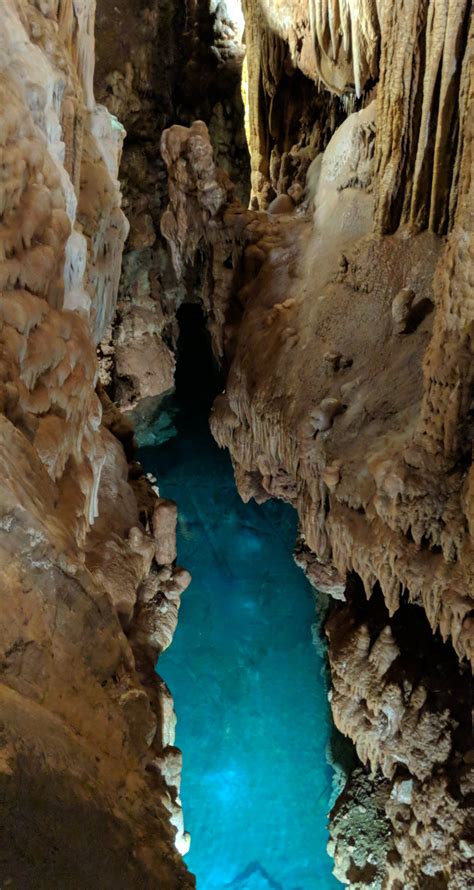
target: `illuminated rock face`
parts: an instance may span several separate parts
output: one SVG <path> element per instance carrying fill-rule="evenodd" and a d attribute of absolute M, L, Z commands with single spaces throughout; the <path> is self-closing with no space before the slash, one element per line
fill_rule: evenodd
<path fill-rule="evenodd" d="M 455 324 L 448 335 L 458 362 L 446 387 L 454 389 L 452 414 L 441 411 L 428 421 L 425 406 L 439 373 L 448 376 L 448 368 L 439 355 L 437 371 L 423 377 L 423 366 L 433 365 L 440 350 L 438 330 L 446 330 L 444 300 L 438 303 L 432 337 L 433 269 L 441 253 L 434 283 L 435 290 L 446 275 L 456 237 L 462 241 L 465 198 L 459 199 L 459 222 L 442 254 L 440 241 L 428 233 L 415 236 L 403 231 L 381 240 L 370 235 L 373 213 L 373 150 L 367 147 L 375 134 L 371 107 L 347 118 L 322 158 L 313 199 L 314 219 L 303 216 L 279 218 L 244 210 L 237 204 L 223 204 L 225 197 L 212 166 L 205 164 L 210 180 L 202 193 L 196 186 L 198 157 L 193 147 L 205 141 L 205 126 L 196 123 L 197 142 L 192 131 L 174 127 L 163 137 L 164 155 L 170 171 L 170 206 L 163 218 L 163 232 L 174 248 L 176 269 L 193 257 L 202 240 L 207 239 L 215 289 L 204 296 L 211 308 L 211 333 L 229 313 L 233 277 L 231 263 L 228 275 L 221 258 L 235 246 L 237 261 L 242 260 L 244 283 L 238 299 L 245 308 L 239 329 L 222 327 L 214 341 L 215 352 L 233 337 L 226 358 L 232 362 L 225 393 L 217 399 L 211 424 L 220 444 L 230 447 L 238 470 L 239 484 L 245 496 L 285 494 L 298 508 L 306 541 L 321 562 L 333 561 L 338 571 L 357 570 L 369 594 L 378 579 L 391 613 L 397 609 L 402 589 L 409 589 L 411 600 L 423 604 L 433 628 L 451 639 L 459 657 L 470 657 L 470 568 L 468 481 L 460 456 L 466 453 L 465 429 L 469 378 L 463 334 Z M 393 305 L 404 289 L 411 293 L 406 319 L 407 335 L 402 336 L 393 321 Z M 467 287 L 468 250 L 461 249 L 465 271 L 455 268 Z M 385 546 L 389 539 L 398 558 L 387 563 Z M 174 178 L 183 161 L 190 173 Z M 463 302 L 464 320 L 468 320 L 470 305 Z M 181 261 L 175 245 L 184 245 Z M 420 506 L 426 498 L 433 512 Z M 429 491 L 422 491 L 431 473 Z M 350 531 L 344 527 L 351 511 Z M 450 465 L 449 484 L 444 474 Z M 462 285 L 456 292 L 462 301 Z"/>
<path fill-rule="evenodd" d="M 0 638 L 1 802 L 0 881 L 13 887 L 111 887 L 194 886 L 175 850 L 174 841 L 184 848 L 182 817 L 175 783 L 165 784 L 166 765 L 174 750 L 172 703 L 166 688 L 153 677 L 155 651 L 170 641 L 170 627 L 157 642 L 153 620 L 163 584 L 155 558 L 155 543 L 140 521 L 147 513 L 152 524 L 153 492 L 148 492 L 144 479 L 135 481 L 138 500 L 128 482 L 128 468 L 120 438 L 129 446 L 131 432 L 104 397 L 96 394 L 97 371 L 95 348 L 115 310 L 122 249 L 127 231 L 117 174 L 124 129 L 93 101 L 95 2 L 2 0 L 0 7 L 0 283 L 0 554 L 1 598 Z M 187 578 L 179 575 L 172 597 L 175 610 Z M 140 639 L 133 639 L 135 616 L 140 616 Z M 177 571 L 170 565 L 168 583 Z"/>
<path fill-rule="evenodd" d="M 472 787 L 469 747 L 472 743 L 469 717 L 470 679 L 468 670 L 460 671 L 453 648 L 433 637 L 423 612 L 417 607 L 404 604 L 393 617 L 389 616 L 377 590 L 368 604 L 350 582 L 348 592 L 349 605 L 340 605 L 333 612 L 327 626 L 333 687 L 331 705 L 336 726 L 354 740 L 361 761 L 370 765 L 375 780 L 372 790 L 367 777 L 349 782 L 333 813 L 333 851 L 338 877 L 360 877 L 354 886 L 380 886 L 384 875 L 389 886 L 421 886 L 434 875 L 448 887 L 469 886 L 471 867 L 465 844 L 469 835 L 467 797 Z M 351 849 L 348 840 L 354 831 L 362 833 L 362 842 Z M 373 836 L 378 823 L 378 833 L 386 832 L 386 840 L 376 842 Z M 368 878 L 376 872 L 380 883 L 370 884 Z"/>
<path fill-rule="evenodd" d="M 469 104 L 469 57 L 467 35 L 470 24 L 469 0 L 411 0 L 403 6 L 383 0 L 244 0 L 249 88 L 249 127 L 253 192 L 261 207 L 267 205 L 268 188 L 282 188 L 275 173 L 285 166 L 298 167 L 327 144 L 327 133 L 334 130 L 337 105 L 331 103 L 325 89 L 350 104 L 378 85 L 378 114 L 377 167 L 378 171 L 377 226 L 383 232 L 394 232 L 401 222 L 442 233 L 453 226 L 457 195 L 462 139 L 458 139 Z M 313 109 L 315 85 L 323 87 L 321 101 L 325 101 L 325 113 L 319 114 Z M 285 120 L 278 120 L 279 109 L 287 105 Z M 298 133 L 299 120 L 307 120 Z M 281 145 L 281 132 L 285 133 L 285 145 Z M 305 90 L 304 101 L 297 95 Z"/>

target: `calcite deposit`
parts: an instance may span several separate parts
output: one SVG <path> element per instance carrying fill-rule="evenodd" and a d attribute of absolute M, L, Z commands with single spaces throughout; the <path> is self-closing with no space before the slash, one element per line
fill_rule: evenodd
<path fill-rule="evenodd" d="M 216 402 L 211 425 L 220 443 L 229 447 L 236 465 L 238 483 L 245 496 L 283 495 L 298 507 L 305 541 L 321 562 L 333 564 L 339 572 L 357 571 L 369 595 L 376 580 L 380 582 L 390 613 L 397 609 L 402 591 L 424 606 L 433 628 L 450 638 L 460 658 L 472 655 L 469 617 L 472 563 L 465 460 L 470 448 L 462 434 L 467 418 L 470 367 L 465 341 L 452 326 L 452 351 L 460 354 L 451 384 L 457 393 L 452 424 L 461 427 L 456 454 L 444 436 L 438 455 L 425 428 L 424 405 L 436 376 L 423 377 L 423 363 L 433 362 L 444 305 L 438 305 L 431 335 L 435 298 L 432 281 L 433 269 L 439 259 L 434 288 L 451 255 L 453 234 L 445 249 L 430 232 L 414 236 L 406 230 L 382 239 L 371 235 L 374 204 L 374 109 L 373 104 L 349 117 L 338 130 L 319 164 L 312 214 L 288 219 L 247 211 L 235 204 L 227 204 L 217 171 L 206 161 L 206 186 L 197 189 L 201 157 L 206 157 L 205 128 L 197 123 L 191 131 L 174 129 L 164 137 L 164 155 L 172 176 L 169 207 L 163 218 L 163 232 L 173 246 L 175 267 L 194 256 L 200 241 L 207 239 L 214 291 L 203 298 L 210 306 L 210 327 L 218 356 L 232 339 L 226 358 L 231 364 L 225 392 Z M 243 265 L 244 284 L 232 306 L 233 264 L 236 258 Z M 218 340 L 214 327 L 233 313 L 240 323 L 225 323 Z M 184 159 L 190 172 L 175 182 L 174 174 Z M 368 354 L 366 323 L 370 324 L 371 350 Z M 387 542 L 392 541 L 393 557 L 387 560 Z M 464 214 L 465 198 L 460 199 L 458 217 Z M 431 434 L 437 429 L 436 411 Z M 222 263 L 223 251 L 231 261 Z M 445 425 L 451 416 L 443 412 Z"/>
<path fill-rule="evenodd" d="M 364 602 L 359 592 L 349 590 L 347 606 L 337 606 L 327 624 L 332 679 L 331 708 L 338 728 L 354 740 L 360 760 L 369 765 L 375 778 L 375 797 L 350 783 L 337 808 L 340 812 L 353 807 L 352 796 L 359 798 L 359 806 L 371 808 L 376 800 L 380 814 L 384 816 L 386 839 L 365 850 L 365 866 L 386 852 L 385 877 L 388 886 L 422 886 L 435 876 L 449 886 L 468 887 L 472 878 L 468 849 L 470 833 L 469 800 L 473 790 L 470 723 L 470 678 L 468 669 L 460 672 L 454 651 L 432 636 L 423 612 L 415 606 L 405 605 L 390 619 L 379 592 L 375 591 L 370 602 Z M 338 868 L 349 876 L 354 865 L 341 837 L 340 817 L 336 816 L 334 837 L 342 853 Z M 373 821 L 363 814 L 361 820 L 370 836 L 381 816 Z M 354 861 L 361 857 L 356 843 Z"/>
<path fill-rule="evenodd" d="M 457 183 L 463 141 L 461 131 L 468 104 L 470 65 L 468 34 L 471 8 L 468 0 L 410 0 L 405 5 L 379 0 L 244 0 L 246 20 L 250 147 L 252 163 L 252 187 L 259 202 L 265 206 L 269 187 L 281 190 L 274 177 L 275 164 L 300 164 L 305 152 L 311 159 L 328 143 L 323 131 L 333 131 L 337 122 L 337 106 L 330 96 L 341 96 L 346 104 L 363 101 L 376 83 L 379 94 L 377 156 L 377 224 L 382 231 L 394 231 L 401 222 L 409 222 L 414 229 L 430 228 L 443 233 L 452 226 L 458 191 Z M 320 106 L 317 110 L 314 83 L 320 85 Z M 307 83 L 312 85 L 312 93 L 304 95 Z M 285 120 L 277 117 L 286 108 Z"/>
<path fill-rule="evenodd" d="M 135 497 L 141 487 L 132 488 L 122 442 L 130 449 L 130 431 L 97 388 L 96 346 L 115 312 L 122 249 L 127 232 L 117 175 L 124 130 L 105 108 L 95 104 L 93 89 L 95 2 L 3 0 L 0 5 L 0 345 L 0 587 L 2 602 L 0 625 L 0 884 L 11 887 L 194 887 L 177 852 L 187 847 L 179 799 L 179 753 L 174 746 L 174 725 L 171 696 L 154 674 L 155 653 L 170 642 L 181 593 L 190 576 L 174 566 L 171 528 L 157 566 L 156 551 L 161 539 L 151 508 Z M 169 601 L 170 615 L 157 632 L 157 613 Z M 146 600 L 147 618 L 139 606 Z"/>

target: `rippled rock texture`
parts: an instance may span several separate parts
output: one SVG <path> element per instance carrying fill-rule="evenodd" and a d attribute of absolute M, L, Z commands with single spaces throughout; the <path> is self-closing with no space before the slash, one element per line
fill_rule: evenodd
<path fill-rule="evenodd" d="M 153 674 L 155 651 L 169 641 L 169 635 L 155 639 L 153 605 L 170 598 L 174 605 L 188 578 L 160 564 L 162 528 L 152 504 L 155 496 L 137 469 L 132 489 L 123 444 L 130 450 L 132 433 L 102 393 L 96 394 L 97 370 L 95 347 L 115 311 L 122 249 L 128 227 L 122 211 L 117 174 L 124 130 L 93 97 L 95 2 L 2 0 L 0 34 L 0 409 L 0 585 L 2 600 L 0 623 L 0 884 L 12 887 L 194 887 L 173 845 L 185 846 L 176 777 L 170 777 L 166 764 L 175 759 L 172 699 Z"/>

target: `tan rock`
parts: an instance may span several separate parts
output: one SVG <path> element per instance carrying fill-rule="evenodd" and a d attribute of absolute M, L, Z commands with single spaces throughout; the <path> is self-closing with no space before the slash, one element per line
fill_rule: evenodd
<path fill-rule="evenodd" d="M 177 513 L 177 505 L 173 501 L 162 498 L 158 498 L 155 504 L 152 522 L 153 537 L 156 543 L 155 558 L 158 565 L 170 565 L 176 560 L 176 535 Z"/>
<path fill-rule="evenodd" d="M 277 215 L 280 214 L 289 214 L 293 212 L 295 207 L 295 203 L 290 194 L 280 194 L 268 205 L 268 213 Z"/>
<path fill-rule="evenodd" d="M 172 813 L 159 802 L 165 785 L 162 775 L 150 776 L 145 765 L 162 742 L 161 715 L 152 661 L 147 674 L 147 651 L 131 645 L 122 627 L 131 632 L 138 590 L 151 566 L 156 544 L 140 525 L 138 506 L 128 482 L 128 467 L 120 442 L 101 424 L 102 406 L 96 394 L 97 370 L 95 347 L 115 312 L 123 244 L 127 233 L 117 175 L 124 130 L 93 97 L 95 3 L 22 2 L 2 0 L 0 44 L 0 445 L 0 614 L 2 757 L 0 767 L 0 821 L 11 826 L 7 844 L 1 841 L 2 883 L 18 886 L 60 886 L 68 874 L 77 887 L 106 883 L 129 888 L 162 883 L 170 888 L 195 886 L 175 850 L 175 827 L 180 818 L 180 802 L 174 797 Z M 109 416 L 110 423 L 130 445 L 134 433 Z M 146 857 L 135 856 L 144 836 L 150 839 Z"/>

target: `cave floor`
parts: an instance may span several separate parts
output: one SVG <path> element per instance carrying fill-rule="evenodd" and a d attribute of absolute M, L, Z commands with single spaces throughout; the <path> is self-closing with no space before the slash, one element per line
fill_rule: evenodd
<path fill-rule="evenodd" d="M 159 672 L 172 691 L 178 716 L 177 743 L 183 751 L 182 796 L 186 828 L 192 835 L 191 849 L 185 861 L 196 875 L 198 890 L 324 890 L 341 886 L 332 875 L 332 863 L 326 852 L 326 824 L 332 789 L 333 772 L 325 758 L 331 728 L 323 661 L 312 642 L 312 624 L 316 621 L 312 589 L 291 558 L 296 532 L 296 515 L 290 507 L 280 502 L 244 504 L 236 492 L 230 458 L 215 445 L 208 428 L 206 414 L 189 403 L 179 410 L 175 397 L 166 400 L 156 426 L 156 439 L 166 439 L 161 445 L 141 445 L 139 459 L 159 480 L 160 494 L 178 501 L 178 561 L 192 572 L 193 582 L 184 595 L 174 642 L 159 660 Z"/>

